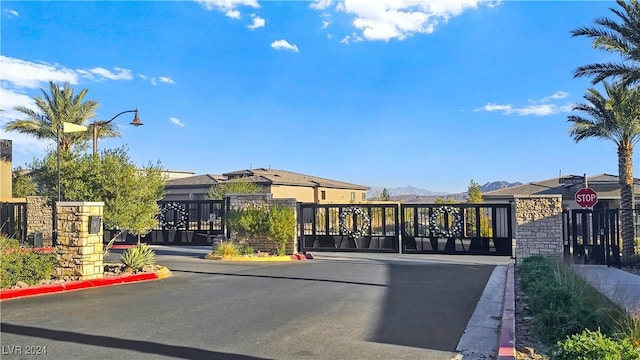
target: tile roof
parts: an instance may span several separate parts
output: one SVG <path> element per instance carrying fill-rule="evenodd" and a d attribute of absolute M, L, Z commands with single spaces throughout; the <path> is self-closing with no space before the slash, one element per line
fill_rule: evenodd
<path fill-rule="evenodd" d="M 363 190 L 370 189 L 366 186 L 323 178 L 277 169 L 270 169 L 258 168 L 256 169 L 247 169 L 222 174 L 224 176 L 233 179 L 227 181 L 251 181 L 259 183 L 275 185 L 285 185 L 315 187 L 334 188 L 346 189 Z"/>
<path fill-rule="evenodd" d="M 516 196 L 543 195 L 562 195 L 566 197 L 573 197 L 576 190 L 582 187 L 582 183 L 576 184 L 564 184 L 560 182 L 560 177 L 519 185 L 513 187 L 496 190 L 482 194 L 487 198 L 500 198 Z M 619 198 L 618 176 L 607 174 L 600 174 L 587 178 L 588 185 L 596 190 L 600 198 L 606 198 L 610 197 Z M 570 178 L 578 179 L 584 177 L 575 175 L 562 176 L 563 179 Z M 634 178 L 634 184 L 640 184 L 640 179 Z M 640 187 L 636 187 L 635 193 L 639 195 Z"/>
<path fill-rule="evenodd" d="M 206 174 L 202 175 L 198 175 L 187 177 L 174 179 L 166 181 L 165 186 L 169 187 L 176 186 L 183 186 L 206 185 L 212 185 L 216 184 L 225 180 L 225 177 L 220 175 L 210 174 Z"/>

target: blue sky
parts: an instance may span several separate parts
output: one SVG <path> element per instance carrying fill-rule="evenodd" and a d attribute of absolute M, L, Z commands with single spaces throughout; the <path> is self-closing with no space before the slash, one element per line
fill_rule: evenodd
<path fill-rule="evenodd" d="M 69 81 L 76 89 L 89 88 L 88 98 L 100 102 L 97 120 L 105 120 L 122 111 L 138 107 L 144 127 L 131 128 L 129 113 L 115 120 L 123 134 L 122 138 L 99 140 L 100 149 L 127 145 L 131 157 L 139 164 L 160 160 L 166 169 L 218 174 L 253 167 L 271 167 L 370 186 L 391 187 L 410 185 L 443 192 L 464 192 L 471 178 L 481 184 L 497 180 L 528 182 L 568 174 L 618 173 L 615 144 L 599 140 L 587 140 L 577 144 L 568 136 L 567 114 L 591 85 L 588 79 L 573 79 L 575 67 L 612 58 L 592 48 L 588 38 L 570 38 L 570 30 L 593 23 L 595 17 L 610 16 L 614 2 L 568 1 L 385 0 L 305 1 L 210 0 L 206 1 L 111 1 L 77 2 L 1 1 L 0 106 L 3 110 L 0 126 L 18 115 L 10 109 L 17 105 L 30 105 L 30 98 L 48 87 L 48 80 Z M 0 130 L 0 136 L 14 141 L 14 166 L 24 165 L 55 145 Z"/>

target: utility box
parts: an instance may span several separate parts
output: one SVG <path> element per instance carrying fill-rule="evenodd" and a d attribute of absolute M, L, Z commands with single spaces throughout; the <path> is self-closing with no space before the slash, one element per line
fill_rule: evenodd
<path fill-rule="evenodd" d="M 43 239 L 42 232 L 33 232 L 35 233 L 28 234 L 27 237 L 27 242 L 31 247 L 38 248 L 42 248 L 43 246 Z"/>

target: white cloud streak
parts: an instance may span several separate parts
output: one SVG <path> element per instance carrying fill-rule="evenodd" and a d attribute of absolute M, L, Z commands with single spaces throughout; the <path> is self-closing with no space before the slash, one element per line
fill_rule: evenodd
<path fill-rule="evenodd" d="M 133 78 L 131 70 L 118 67 L 114 67 L 115 71 L 111 71 L 107 69 L 101 67 L 97 67 L 92 69 L 86 70 L 77 70 L 83 77 L 88 78 L 94 80 L 102 80 L 106 79 L 113 80 L 132 80 Z"/>
<path fill-rule="evenodd" d="M 323 20 L 322 22 L 322 26 L 321 29 L 325 29 L 330 25 L 330 21 Z"/>
<path fill-rule="evenodd" d="M 271 47 L 275 49 L 276 50 L 289 50 L 295 52 L 299 52 L 297 45 L 292 44 L 287 41 L 288 40 L 281 39 L 275 41 L 271 43 Z"/>
<path fill-rule="evenodd" d="M 434 32 L 437 26 L 443 24 L 467 10 L 477 8 L 481 5 L 492 7 L 499 5 L 501 1 L 472 0 L 344 0 L 336 2 L 335 9 L 353 16 L 352 24 L 364 39 L 386 41 L 393 39 L 402 40 L 419 33 L 428 34 Z M 328 0 L 316 0 L 309 6 L 314 10 L 325 11 L 335 2 Z"/>
<path fill-rule="evenodd" d="M 44 83 L 49 81 L 62 82 L 68 82 L 74 85 L 78 83 L 79 75 L 74 71 L 58 64 L 38 63 L 32 62 L 0 55 L 0 72 L 2 75 L 2 80 L 11 83 L 15 86 L 21 88 L 39 88 Z"/>
<path fill-rule="evenodd" d="M 253 20 L 252 24 L 248 25 L 247 24 L 247 28 L 251 29 L 251 30 L 264 27 L 265 25 L 265 19 L 262 18 L 254 14 L 252 14 L 252 20 Z"/>
<path fill-rule="evenodd" d="M 179 127 L 185 127 L 186 124 L 182 121 L 179 119 L 175 117 L 170 117 L 169 119 L 171 122 Z"/>
<path fill-rule="evenodd" d="M 175 84 L 175 81 L 169 77 L 162 76 L 158 78 L 158 81 L 163 83 L 170 84 Z"/>
<path fill-rule="evenodd" d="M 18 11 L 11 9 L 5 9 L 2 11 L 10 17 L 18 17 L 19 15 Z"/>
<path fill-rule="evenodd" d="M 201 4 L 205 9 L 210 10 L 215 10 L 223 12 L 228 17 L 235 19 L 241 19 L 241 14 L 239 10 L 236 9 L 239 7 L 245 7 L 258 8 L 260 7 L 257 0 L 196 0 L 196 2 Z"/>
<path fill-rule="evenodd" d="M 535 116 L 546 116 L 559 113 L 564 113 L 572 111 L 573 105 L 571 104 L 549 104 L 550 101 L 564 99 L 570 95 L 569 93 L 562 91 L 556 91 L 556 92 L 539 100 L 529 100 L 534 104 L 519 107 L 515 107 L 511 104 L 502 104 L 488 103 L 482 107 L 472 110 L 476 112 L 484 111 L 489 112 L 498 112 L 504 115 Z"/>

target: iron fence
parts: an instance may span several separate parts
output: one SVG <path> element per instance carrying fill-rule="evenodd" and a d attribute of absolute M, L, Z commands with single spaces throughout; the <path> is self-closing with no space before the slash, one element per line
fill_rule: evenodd
<path fill-rule="evenodd" d="M 22 243 L 26 241 L 27 220 L 26 215 L 27 210 L 26 203 L 20 203 L 0 202 L 0 234 L 7 237 L 17 239 Z"/>

